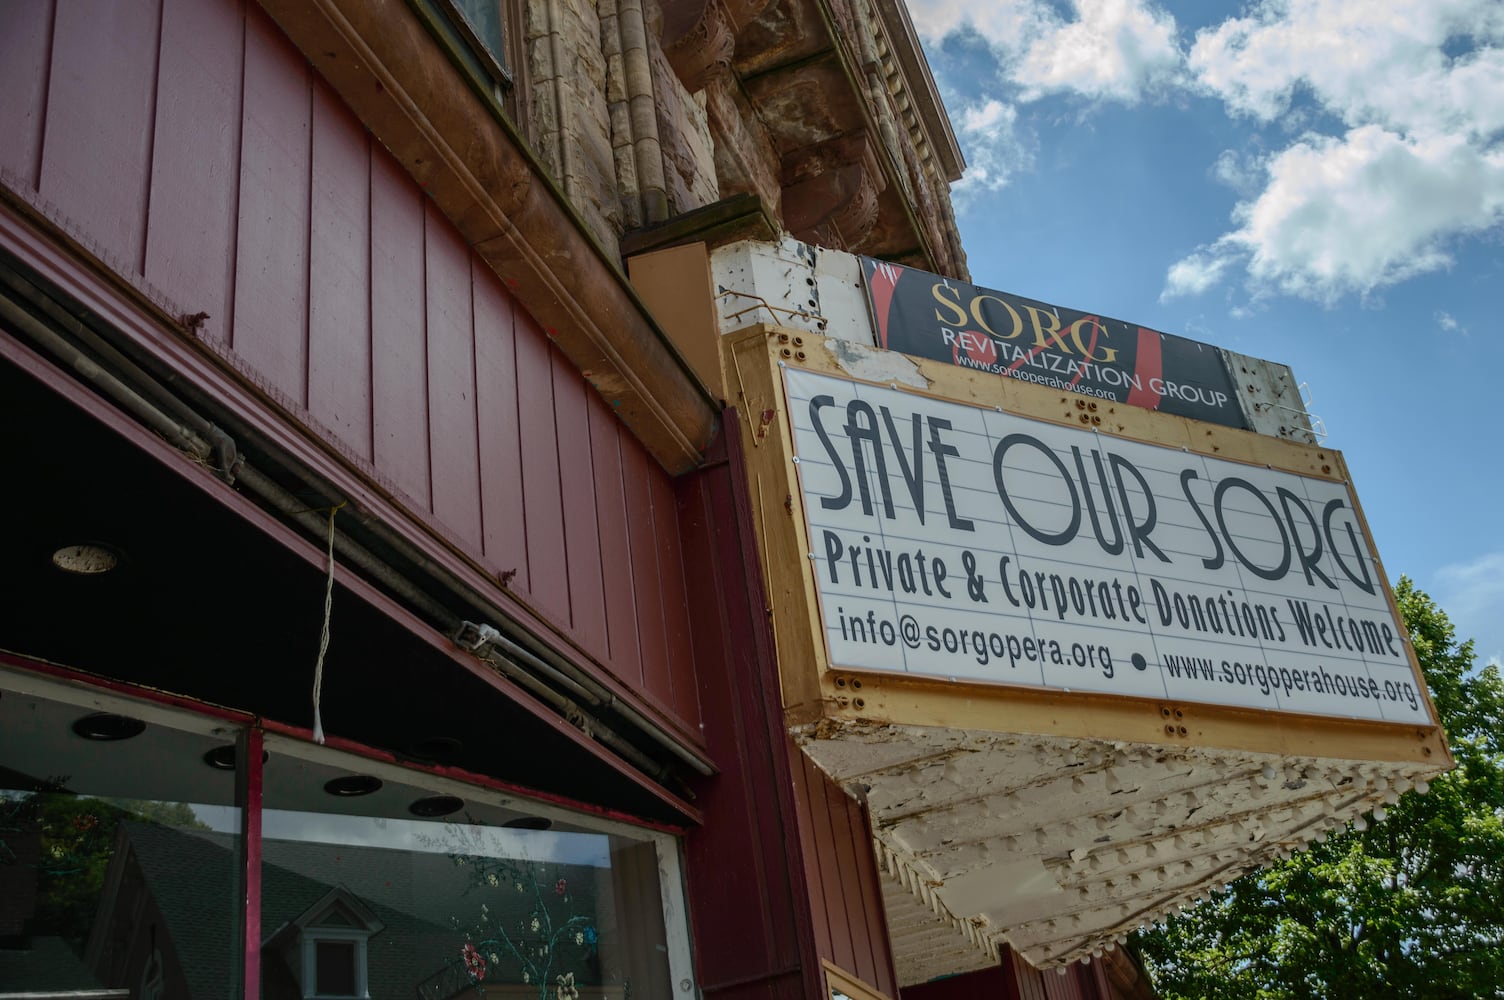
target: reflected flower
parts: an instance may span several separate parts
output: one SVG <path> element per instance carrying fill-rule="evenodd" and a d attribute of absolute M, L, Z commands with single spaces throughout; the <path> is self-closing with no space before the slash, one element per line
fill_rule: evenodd
<path fill-rule="evenodd" d="M 466 942 L 462 948 L 462 958 L 467 972 L 473 980 L 480 981 L 485 978 L 486 970 L 486 963 L 473 944 Z"/>

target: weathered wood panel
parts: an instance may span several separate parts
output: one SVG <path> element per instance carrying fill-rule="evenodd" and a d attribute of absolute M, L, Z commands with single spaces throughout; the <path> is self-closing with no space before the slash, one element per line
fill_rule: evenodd
<path fill-rule="evenodd" d="M 308 67 L 278 39 L 277 29 L 254 5 L 248 10 L 240 169 L 240 195 L 234 316 L 230 345 L 237 356 L 279 397 L 299 408 L 307 405 L 307 349 L 309 208 L 311 164 L 311 89 Z"/>
<path fill-rule="evenodd" d="M 536 604 L 558 621 L 569 621 L 568 577 L 559 473 L 560 460 L 554 416 L 552 367 L 549 345 L 535 321 L 520 312 L 517 317 L 516 356 L 522 465 L 521 470 L 526 528 L 528 575 L 524 585 Z"/>
<path fill-rule="evenodd" d="M 614 415 L 603 404 L 590 407 L 591 447 L 599 531 L 609 654 L 622 677 L 639 688 L 643 683 L 633 574 L 629 571 L 631 560 L 621 447 L 624 431 Z"/>
<path fill-rule="evenodd" d="M 526 609 L 570 640 L 675 730 L 703 742 L 673 487 L 669 480 L 408 175 L 370 136 L 258 6 L 238 0 L 124 0 L 116 5 L 63 1 L 0 5 L 0 84 L 5 85 L 0 162 L 11 187 L 176 318 L 208 313 L 195 331 L 199 341 L 452 546 Z"/>
<path fill-rule="evenodd" d="M 427 207 L 428 218 L 425 228 L 426 291 L 428 344 L 427 375 L 428 419 L 434 517 L 455 536 L 478 551 L 482 535 L 479 476 L 478 425 L 475 394 L 474 334 L 471 289 L 470 255 L 455 231 L 442 223 L 433 207 Z"/>
<path fill-rule="evenodd" d="M 312 417 L 339 437 L 353 455 L 366 460 L 372 459 L 370 212 L 371 199 L 368 136 L 346 108 L 320 87 L 313 90 L 312 133 L 308 406 Z"/>
<path fill-rule="evenodd" d="M 650 463 L 648 471 L 653 505 L 654 531 L 658 546 L 659 588 L 663 603 L 663 619 L 669 678 L 669 703 L 675 715 L 693 729 L 699 725 L 698 696 L 693 682 L 694 670 L 689 624 L 685 616 L 673 614 L 669 609 L 685 606 L 687 600 L 675 499 L 671 485 L 666 477 L 659 475 L 656 464 Z"/>
<path fill-rule="evenodd" d="M 231 327 L 238 203 L 245 12 L 242 3 L 202 3 L 195 0 L 164 0 L 158 77 L 153 166 L 146 244 L 145 278 L 189 314 L 205 314 L 198 324 L 199 335 L 224 342 Z"/>
<path fill-rule="evenodd" d="M 0 6 L 0 94 L 7 95 L 0 103 L 0 135 L 6 138 L 0 145 L 0 170 L 27 189 L 35 190 L 38 182 L 49 78 L 48 71 L 52 48 L 53 3 L 49 0 L 29 3 L 6 3 Z"/>
<path fill-rule="evenodd" d="M 374 464 L 378 470 L 424 513 L 433 509 L 428 435 L 427 350 L 424 254 L 425 205 L 421 192 L 400 167 L 385 156 L 373 155 L 371 165 L 371 271 Z"/>
<path fill-rule="evenodd" d="M 98 4 L 83 0 L 60 0 L 53 29 L 44 144 L 41 153 L 40 196 L 88 228 L 88 240 L 115 266 L 129 274 L 140 273 L 143 252 L 152 151 L 154 97 L 161 9 L 155 0 L 122 0 L 118 3 Z"/>
<path fill-rule="evenodd" d="M 817 996 L 820 970 L 812 927 L 778 689 L 768 622 L 763 610 L 762 584 L 749 529 L 738 521 L 736 494 L 745 484 L 741 467 L 714 464 L 676 482 L 694 656 L 702 666 L 699 700 L 706 727 L 707 750 L 721 773 L 694 786 L 706 823 L 685 838 L 686 883 L 695 934 L 696 962 L 703 994 L 716 1000 L 800 1000 Z"/>
<path fill-rule="evenodd" d="M 817 929 L 823 924 L 829 950 L 820 956 L 893 998 L 898 990 L 880 896 L 879 876 L 862 805 L 848 796 L 804 754 L 793 748 L 796 784 L 803 789 L 808 811 L 800 820 L 806 846 L 805 864 Z"/>
<path fill-rule="evenodd" d="M 644 690 L 662 707 L 672 705 L 672 682 L 663 610 L 658 604 L 643 598 L 661 592 L 658 544 L 654 526 L 652 478 L 657 474 L 657 467 L 634 439 L 622 437 L 623 482 L 625 489 L 632 581 L 637 600 L 637 619 Z"/>
<path fill-rule="evenodd" d="M 595 655 L 608 656 L 605 614 L 605 598 L 591 448 L 588 389 L 580 373 L 555 349 L 552 353 L 552 386 L 568 575 L 570 621 L 579 640 Z"/>
<path fill-rule="evenodd" d="M 516 302 L 494 281 L 478 280 L 474 286 L 475 342 L 482 513 L 484 528 L 483 550 L 491 564 L 500 566 L 513 586 L 524 590 L 529 579 L 522 480 L 517 377 L 514 337 Z"/>

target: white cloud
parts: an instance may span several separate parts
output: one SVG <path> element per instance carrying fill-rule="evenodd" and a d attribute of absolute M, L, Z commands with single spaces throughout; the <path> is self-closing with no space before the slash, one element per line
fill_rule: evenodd
<path fill-rule="evenodd" d="M 926 43 L 933 45 L 958 34 L 973 33 L 986 43 L 997 65 L 1000 78 L 1016 89 L 1019 100 L 1030 101 L 1052 94 L 1076 94 L 1091 100 L 1111 100 L 1130 103 L 1177 80 L 1184 62 L 1174 17 L 1143 0 L 1071 0 L 1071 18 L 1064 18 L 1048 0 L 998 0 L 982 4 L 954 0 L 914 0 L 908 5 L 917 30 Z"/>
<path fill-rule="evenodd" d="M 1216 283 L 1199 279 L 1214 270 L 1220 278 L 1242 264 L 1254 296 L 1277 292 L 1328 302 L 1348 294 L 1363 294 L 1450 265 L 1457 240 L 1500 225 L 1504 214 L 1504 7 L 1498 0 L 1396 0 L 1359 4 L 1344 0 L 1262 0 L 1249 14 L 1199 32 L 1188 59 L 1198 89 L 1221 99 L 1230 112 L 1266 122 L 1320 122 L 1320 111 L 1340 120 L 1339 134 L 1308 133 L 1256 166 L 1261 190 L 1250 194 L 1248 166 L 1223 153 L 1215 172 L 1245 196 L 1232 213 L 1235 227 L 1168 270 L 1164 295 L 1195 294 Z"/>
<path fill-rule="evenodd" d="M 1223 237 L 1223 244 L 1246 252 L 1248 273 L 1257 290 L 1271 289 L 1327 302 L 1346 293 L 1361 293 L 1450 265 L 1449 238 L 1492 227 L 1504 218 L 1504 148 L 1485 153 L 1455 135 L 1410 140 L 1375 126 L 1362 126 L 1341 138 L 1307 137 L 1271 159 L 1267 186 L 1255 201 L 1240 204 L 1233 215 L 1241 227 Z"/>
<path fill-rule="evenodd" d="M 974 193 L 984 190 L 996 190 L 1004 187 L 1015 173 L 1028 167 L 1032 160 L 1032 141 L 1017 134 L 1017 109 L 994 98 L 981 103 L 964 107 L 959 117 L 959 137 L 966 149 L 967 167 L 962 179 L 952 186 L 952 197 L 962 208 Z"/>
<path fill-rule="evenodd" d="M 1010 74 L 1012 80 L 1022 87 L 1025 100 L 1053 93 L 1074 93 L 1094 100 L 1109 99 L 1132 104 L 1148 92 L 1175 82 L 1183 63 L 1174 17 L 1136 0 L 1073 0 L 1077 20 L 1066 22 L 1045 18 L 1040 35 L 1034 38 Z"/>
<path fill-rule="evenodd" d="M 925 44 L 934 45 L 953 35 L 972 30 L 988 42 L 989 46 L 1007 51 L 1018 51 L 1036 32 L 1045 8 L 1038 0 L 1002 0 L 981 4 L 966 0 L 910 0 L 908 7 L 916 30 Z"/>
<path fill-rule="evenodd" d="M 1231 257 L 1214 249 L 1207 251 L 1199 251 L 1173 264 L 1167 273 L 1166 285 L 1160 297 L 1161 303 L 1177 297 L 1200 294 L 1219 282 L 1225 270 L 1233 261 Z"/>
<path fill-rule="evenodd" d="M 1425 589 L 1453 622 L 1458 640 L 1475 639 L 1475 650 L 1480 662 L 1504 662 L 1504 550 L 1484 554 L 1469 562 L 1445 566 L 1436 572 L 1432 586 Z"/>
<path fill-rule="evenodd" d="M 1345 0 L 1263 0 L 1248 17 L 1230 19 L 1198 34 L 1188 60 L 1201 88 L 1221 98 L 1232 111 L 1270 122 L 1287 112 L 1298 92 L 1304 91 L 1350 126 L 1374 122 L 1400 131 L 1455 132 L 1485 136 L 1504 126 L 1504 52 L 1489 46 L 1504 39 L 1504 14 L 1496 0 L 1386 0 L 1361 4 Z M 1448 43 L 1466 43 L 1467 54 L 1455 57 L 1448 54 Z"/>
<path fill-rule="evenodd" d="M 1448 312 L 1444 310 L 1438 310 L 1434 317 L 1441 330 L 1448 333 L 1459 331 L 1460 325 L 1456 319 Z M 1467 331 L 1463 329 L 1460 330 L 1464 335 Z"/>

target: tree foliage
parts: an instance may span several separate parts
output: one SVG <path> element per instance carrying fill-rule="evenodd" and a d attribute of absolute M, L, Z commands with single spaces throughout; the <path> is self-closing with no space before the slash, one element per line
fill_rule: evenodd
<path fill-rule="evenodd" d="M 1459 643 L 1444 611 L 1403 577 L 1395 594 L 1457 763 L 1456 769 L 1432 781 L 1428 795 L 1409 791 L 1389 810 L 1387 819 L 1360 830 L 1353 825 L 1304 851 L 1239 879 L 1223 894 L 1137 937 L 1135 943 L 1165 1000 L 1206 997 L 1281 1000 L 1288 998 L 1504 998 L 1504 683 L 1495 664 L 1475 670 L 1472 641 Z"/>

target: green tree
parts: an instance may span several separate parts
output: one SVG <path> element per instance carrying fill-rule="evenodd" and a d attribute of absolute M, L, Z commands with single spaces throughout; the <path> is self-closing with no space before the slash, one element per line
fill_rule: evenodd
<path fill-rule="evenodd" d="M 1458 767 L 1431 783 L 1428 795 L 1409 791 L 1389 810 L 1386 821 L 1351 825 L 1324 842 L 1237 880 L 1223 893 L 1133 941 L 1165 1000 L 1208 997 L 1259 1000 L 1294 998 L 1504 998 L 1504 682 L 1496 665 L 1475 669 L 1472 641 L 1459 643 L 1447 615 L 1409 580 L 1402 577 L 1395 594 Z"/>

